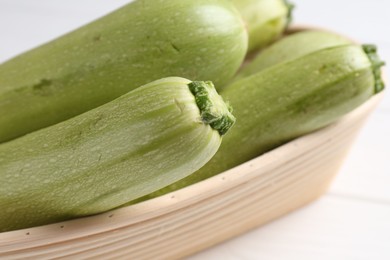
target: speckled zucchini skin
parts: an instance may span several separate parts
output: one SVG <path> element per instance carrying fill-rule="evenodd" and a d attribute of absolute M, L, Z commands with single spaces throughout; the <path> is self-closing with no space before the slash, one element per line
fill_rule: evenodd
<path fill-rule="evenodd" d="M 187 176 L 200 168 L 215 154 L 221 143 L 221 135 L 227 131 L 235 121 L 226 105 L 216 92 L 211 83 L 199 82 L 194 83 L 182 78 L 167 78 L 150 83 L 99 107 L 73 118 L 0 145 L 0 232 L 46 224 L 107 211 L 129 201 L 140 197 L 164 187 Z"/>
<path fill-rule="evenodd" d="M 285 0 L 231 0 L 234 4 L 241 14 L 245 22 L 248 32 L 249 38 L 248 53 L 265 47 L 280 37 L 290 22 L 292 17 L 292 11 L 293 5 Z"/>
<path fill-rule="evenodd" d="M 151 81 L 170 76 L 179 76 L 195 80 L 210 80 L 217 86 L 224 84 L 234 75 L 244 59 L 247 48 L 247 33 L 240 15 L 231 2 L 224 0 L 137 0 L 106 16 L 60 38 L 18 56 L 0 65 L 0 143 L 41 128 L 60 122 L 110 101 L 127 92 Z"/>
<path fill-rule="evenodd" d="M 338 46 L 352 44 L 351 40 L 332 32 L 317 30 L 306 30 L 304 31 L 298 32 L 284 37 L 267 48 L 263 50 L 257 55 L 239 71 L 232 81 L 235 81 L 250 76 L 279 63 L 286 62 L 317 51 L 323 49 Z"/>

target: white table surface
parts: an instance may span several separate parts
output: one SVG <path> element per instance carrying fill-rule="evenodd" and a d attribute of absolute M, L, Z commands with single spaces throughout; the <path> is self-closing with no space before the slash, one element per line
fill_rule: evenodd
<path fill-rule="evenodd" d="M 344 165 L 329 192 L 320 199 L 308 206 L 258 229 L 207 250 L 188 259 L 195 260 L 222 259 L 265 259 L 269 260 L 292 259 L 368 259 L 390 259 L 390 98 L 388 93 L 378 108 L 370 118 L 356 141 Z M 69 0 L 65 1 L 53 0 L 0 0 L 0 63 L 30 48 L 54 38 L 125 4 L 130 0 L 107 1 L 103 0 Z M 294 12 L 294 23 L 325 27 L 342 33 L 365 43 L 375 43 L 379 48 L 381 57 L 389 63 L 386 72 L 390 76 L 390 0 L 294 0 L 297 7 Z"/>

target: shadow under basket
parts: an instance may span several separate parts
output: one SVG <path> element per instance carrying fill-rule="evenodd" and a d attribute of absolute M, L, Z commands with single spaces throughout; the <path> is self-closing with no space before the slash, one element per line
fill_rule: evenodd
<path fill-rule="evenodd" d="M 316 199 L 326 191 L 339 169 L 354 139 L 365 120 L 379 102 L 383 94 L 378 94 L 364 104 L 335 123 L 325 128 L 297 139 L 259 157 L 204 181 L 166 195 L 128 207 L 89 217 L 43 226 L 8 232 L 0 233 L 0 257 L 8 259 L 43 259 L 54 258 L 77 259 L 91 258 L 98 259 L 174 259 L 187 256 L 255 228 L 284 215 Z"/>

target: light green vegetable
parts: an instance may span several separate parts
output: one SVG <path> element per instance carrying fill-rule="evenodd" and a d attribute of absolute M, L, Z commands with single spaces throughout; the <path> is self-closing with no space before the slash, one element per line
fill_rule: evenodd
<path fill-rule="evenodd" d="M 21 55 L 0 65 L 0 143 L 33 131 L 62 121 L 101 105 L 144 84 L 164 77 L 179 76 L 196 80 L 209 80 L 218 85 L 225 84 L 236 72 L 242 62 L 247 50 L 247 35 L 242 18 L 231 2 L 224 0 L 138 0 L 106 16 L 62 37 Z"/>
<path fill-rule="evenodd" d="M 0 232 L 46 224 L 107 211 L 129 201 L 140 197 L 164 187 L 187 176 L 200 168 L 215 154 L 221 142 L 221 136 L 227 132 L 234 122 L 234 118 L 221 98 L 209 82 L 194 82 L 181 78 L 167 78 L 153 82 L 124 95 L 106 104 L 71 119 L 0 145 Z"/>
<path fill-rule="evenodd" d="M 293 139 L 323 127 L 329 124 L 359 106 L 376 93 L 383 89 L 383 83 L 380 77 L 380 67 L 384 64 L 379 60 L 374 46 L 365 46 L 345 45 L 323 49 L 287 62 L 278 64 L 234 83 L 226 88 L 221 94 L 233 107 L 237 122 L 235 126 L 226 138 L 215 156 L 203 167 L 193 174 L 161 190 L 139 200 L 143 200 L 161 195 L 198 182 L 241 164 Z"/>
<path fill-rule="evenodd" d="M 337 34 L 331 32 L 316 30 L 306 30 L 292 34 L 281 39 L 259 53 L 256 57 L 240 70 L 233 80 L 234 81 L 244 78 L 259 72 L 267 68 L 282 62 L 286 62 L 323 49 L 338 46 L 352 44 L 351 40 Z"/>
<path fill-rule="evenodd" d="M 246 24 L 249 36 L 249 42 L 248 53 L 265 47 L 281 36 L 281 35 L 290 22 L 291 20 L 293 5 L 285 0 L 232 0 L 232 1 L 241 14 Z"/>

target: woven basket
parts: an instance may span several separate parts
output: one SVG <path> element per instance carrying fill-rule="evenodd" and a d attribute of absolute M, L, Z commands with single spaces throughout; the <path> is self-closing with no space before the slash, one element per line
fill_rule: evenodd
<path fill-rule="evenodd" d="M 81 259 L 89 258 L 100 259 L 175 259 L 189 255 L 255 228 L 313 201 L 325 192 L 336 174 L 356 135 L 367 117 L 380 100 L 383 94 L 375 96 L 363 105 L 337 122 L 323 129 L 290 142 L 268 153 L 223 173 L 201 182 L 158 198 L 98 215 L 49 225 L 3 233 L 0 233 L 0 259 L 46 259 L 50 258 Z"/>

